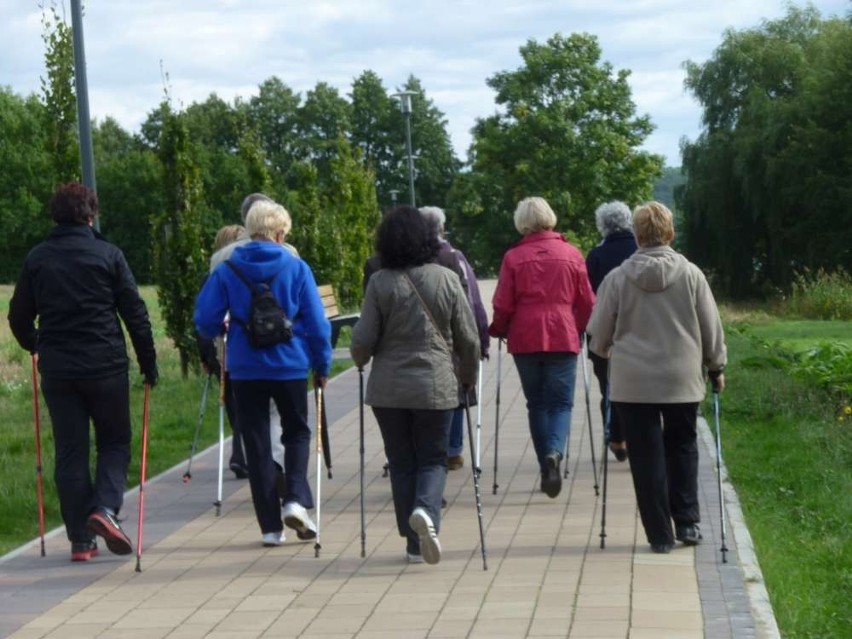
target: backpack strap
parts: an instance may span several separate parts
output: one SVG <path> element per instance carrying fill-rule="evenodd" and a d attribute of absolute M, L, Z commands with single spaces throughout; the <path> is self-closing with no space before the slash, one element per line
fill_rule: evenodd
<path fill-rule="evenodd" d="M 254 292 L 256 288 L 256 284 L 247 278 L 243 272 L 229 259 L 224 261 L 247 287 Z M 280 271 L 275 273 L 272 277 L 267 280 L 260 282 L 270 288 L 271 283 L 277 276 Z"/>

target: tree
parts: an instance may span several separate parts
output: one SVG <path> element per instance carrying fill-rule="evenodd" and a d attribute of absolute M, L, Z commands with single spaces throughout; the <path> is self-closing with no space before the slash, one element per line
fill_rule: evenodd
<path fill-rule="evenodd" d="M 451 228 L 464 248 L 473 247 L 475 262 L 489 270 L 495 269 L 504 250 L 518 238 L 511 217 L 518 200 L 533 195 L 545 197 L 559 216 L 559 229 L 569 232 L 574 240 L 590 245 L 597 238 L 592 212 L 602 202 L 616 198 L 633 204 L 649 197 L 654 180 L 661 174 L 663 158 L 638 150 L 653 128 L 648 116 L 636 116 L 626 70 L 614 71 L 610 63 L 601 61 L 601 50 L 596 38 L 587 34 L 554 35 L 544 45 L 530 39 L 520 50 L 524 65 L 513 71 L 499 72 L 486 81 L 496 92 L 497 114 L 476 121 L 469 157 L 471 171 L 454 190 L 449 212 Z"/>
<path fill-rule="evenodd" d="M 247 113 L 247 122 L 256 130 L 259 137 L 260 145 L 269 161 L 273 170 L 286 175 L 296 158 L 297 130 L 297 113 L 302 99 L 278 78 L 273 76 L 260 84 L 258 95 L 251 98 L 245 108 Z"/>
<path fill-rule="evenodd" d="M 852 116 L 847 104 L 852 95 L 848 80 L 852 71 L 852 25 L 843 19 L 823 20 L 812 6 L 803 9 L 790 7 L 786 16 L 743 31 L 727 30 L 713 57 L 703 65 L 687 62 L 686 86 L 703 105 L 703 130 L 696 142 L 683 144 L 684 169 L 689 180 L 679 195 L 685 219 L 687 249 L 701 265 L 715 272 L 723 293 L 741 298 L 789 286 L 796 272 L 805 268 L 852 267 L 852 212 L 848 204 L 852 190 Z"/>
<path fill-rule="evenodd" d="M 164 207 L 161 164 L 155 153 L 127 132 L 114 120 L 109 117 L 93 128 L 93 139 L 95 154 L 98 159 L 98 194 L 100 209 L 100 231 L 112 242 L 121 248 L 138 282 L 149 283 L 153 281 L 152 263 L 153 257 L 152 218 L 156 211 L 162 211 Z"/>
<path fill-rule="evenodd" d="M 47 134 L 47 149 L 52 159 L 55 182 L 68 182 L 80 179 L 80 159 L 77 138 L 77 123 L 74 63 L 72 29 L 57 13 L 54 2 L 48 8 L 42 7 L 43 40 L 45 44 L 45 63 L 46 77 L 41 78 L 42 93 L 45 107 L 44 114 L 44 127 Z"/>
<path fill-rule="evenodd" d="M 5 282 L 16 280 L 25 257 L 29 250 L 37 243 L 43 240 L 52 224 L 47 212 L 47 204 L 55 185 L 52 175 L 52 160 L 45 143 L 45 107 L 34 94 L 24 98 L 13 93 L 11 89 L 0 87 L 0 167 L 0 226 L 4 230 L 0 237 L 0 278 Z"/>
<path fill-rule="evenodd" d="M 363 164 L 376 175 L 376 188 L 380 202 L 386 207 L 393 201 L 389 192 L 393 189 L 400 190 L 400 184 L 407 184 L 404 174 L 401 170 L 401 163 L 404 150 L 400 145 L 404 144 L 403 131 L 400 127 L 401 119 L 397 114 L 399 107 L 395 100 L 389 96 L 380 78 L 375 72 L 367 70 L 353 81 L 351 94 L 350 141 L 353 146 L 360 150 Z"/>
<path fill-rule="evenodd" d="M 159 146 L 159 157 L 162 164 L 165 207 L 153 217 L 154 264 L 159 300 L 166 326 L 167 335 L 172 339 L 179 352 L 182 376 L 186 377 L 190 367 L 197 368 L 198 360 L 193 319 L 194 304 L 197 293 L 209 266 L 209 255 L 202 240 L 202 216 L 203 202 L 200 169 L 192 154 L 185 114 L 173 112 L 169 104 L 165 103 Z"/>
<path fill-rule="evenodd" d="M 338 137 L 348 133 L 349 125 L 349 103 L 339 95 L 337 89 L 323 82 L 319 82 L 314 89 L 307 93 L 304 104 L 299 108 L 297 115 L 297 154 L 300 159 L 311 161 L 317 168 L 319 182 L 327 182 L 331 180 L 331 163 L 338 149 Z"/>

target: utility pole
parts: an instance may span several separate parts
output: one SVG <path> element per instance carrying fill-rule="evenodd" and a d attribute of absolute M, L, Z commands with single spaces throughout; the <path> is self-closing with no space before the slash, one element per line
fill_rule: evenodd
<path fill-rule="evenodd" d="M 405 118 L 406 128 L 406 149 L 408 165 L 409 179 L 409 186 L 411 206 L 416 206 L 414 184 L 414 172 L 411 133 L 411 119 L 412 109 L 411 98 L 416 92 L 406 90 L 394 94 L 390 97 L 395 97 L 400 99 L 402 112 Z"/>
<path fill-rule="evenodd" d="M 91 122 L 89 110 L 86 67 L 84 44 L 81 0 L 71 0 L 72 30 L 75 73 L 75 84 L 77 107 L 79 142 L 82 169 L 83 183 L 96 192 L 96 183 L 92 141 Z M 99 219 L 97 215 L 94 219 L 94 228 L 99 231 Z"/>

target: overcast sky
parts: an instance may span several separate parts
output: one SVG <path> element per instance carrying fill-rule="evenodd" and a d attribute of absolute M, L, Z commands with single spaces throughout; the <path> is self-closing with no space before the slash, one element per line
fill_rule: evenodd
<path fill-rule="evenodd" d="M 484 80 L 499 71 L 520 67 L 519 49 L 529 38 L 542 42 L 555 33 L 587 32 L 598 36 L 606 62 L 633 71 L 630 81 L 639 113 L 648 113 L 657 128 L 644 147 L 667 158 L 668 165 L 679 165 L 679 139 L 697 137 L 701 114 L 698 104 L 683 91 L 683 61 L 705 62 L 720 43 L 725 28 L 748 28 L 786 13 L 783 0 L 526 0 L 199 0 L 85 0 L 84 27 L 91 113 L 95 119 L 110 115 L 133 132 L 163 97 L 161 65 L 169 75 L 172 98 L 185 105 L 205 99 L 213 91 L 225 100 L 254 95 L 260 82 L 274 75 L 302 94 L 323 80 L 348 95 L 352 80 L 368 68 L 378 73 L 389 90 L 399 87 L 411 73 L 420 79 L 428 95 L 445 114 L 456 151 L 464 160 L 475 118 L 490 115 L 495 109 L 493 94 Z M 0 83 L 21 94 L 40 91 L 44 51 L 39 0 L 0 0 Z M 850 0 L 820 0 L 813 3 L 824 17 L 846 15 Z M 70 0 L 63 0 L 70 24 Z"/>

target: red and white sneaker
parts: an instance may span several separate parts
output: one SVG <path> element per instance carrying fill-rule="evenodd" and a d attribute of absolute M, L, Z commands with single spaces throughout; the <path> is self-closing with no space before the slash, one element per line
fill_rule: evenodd
<path fill-rule="evenodd" d="M 132 553 L 132 547 L 130 539 L 124 532 L 120 526 L 115 516 L 103 508 L 98 508 L 87 518 L 87 526 L 90 531 L 104 539 L 108 549 L 113 553 L 119 555 L 126 555 Z"/>
<path fill-rule="evenodd" d="M 99 554 L 96 541 L 92 540 L 93 541 L 79 542 L 72 542 L 71 547 L 71 562 L 82 562 L 87 561 Z"/>

